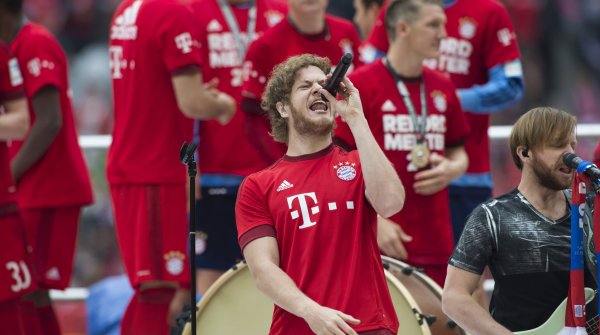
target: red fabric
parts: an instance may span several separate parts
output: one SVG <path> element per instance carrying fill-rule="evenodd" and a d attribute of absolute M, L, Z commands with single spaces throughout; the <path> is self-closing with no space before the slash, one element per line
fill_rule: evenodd
<path fill-rule="evenodd" d="M 230 95 L 236 99 L 240 111 L 242 76 L 242 61 L 228 25 L 222 14 L 217 0 L 197 0 L 192 3 L 192 7 L 198 26 L 202 28 L 201 34 L 202 68 L 203 81 L 207 82 L 214 78 L 219 80 L 218 89 Z M 222 125 L 212 120 L 200 122 L 199 163 L 199 167 L 203 174 L 229 174 L 245 176 L 268 166 L 267 161 L 263 160 L 258 151 L 250 142 L 244 130 L 244 113 L 238 112 L 228 124 Z M 273 0 L 257 0 L 256 4 L 257 18 L 254 38 L 261 36 L 263 32 L 284 19 L 287 12 L 287 4 Z M 249 7 L 245 4 L 238 6 L 232 4 L 230 7 L 235 17 L 241 32 L 246 33 L 248 22 L 248 11 Z"/>
<path fill-rule="evenodd" d="M 47 305 L 37 308 L 37 313 L 40 325 L 43 330 L 43 335 L 60 335 L 62 334 L 58 320 L 53 308 L 52 305 Z"/>
<path fill-rule="evenodd" d="M 173 297 L 175 290 L 168 288 L 153 288 L 151 289 L 144 289 L 136 292 L 133 298 L 137 300 L 134 311 L 133 326 L 134 331 L 130 334 L 139 334 L 160 335 L 169 333 L 168 315 L 169 305 Z"/>
<path fill-rule="evenodd" d="M 322 305 L 339 310 L 361 320 L 360 325 L 354 327 L 357 332 L 378 329 L 389 329 L 395 333 L 399 327 L 384 276 L 376 238 L 376 214 L 364 195 L 365 187 L 357 151 L 348 153 L 337 147 L 331 146 L 315 154 L 293 157 L 286 156 L 269 168 L 248 176 L 241 185 L 236 206 L 236 221 L 240 239 L 249 231 L 264 225 L 270 225 L 275 229 L 280 253 L 280 266 L 304 293 Z M 270 333 L 291 335 L 308 334 L 310 330 L 306 322 L 276 306 Z M 271 230 L 265 230 L 265 236 L 269 236 Z"/>
<path fill-rule="evenodd" d="M 51 208 L 23 210 L 21 213 L 26 233 L 28 246 L 32 251 L 32 262 L 34 266 L 34 277 L 39 287 L 47 289 L 64 289 L 69 286 L 72 273 L 80 212 L 80 206 L 71 206 L 73 207 Z"/>
<path fill-rule="evenodd" d="M 520 58 L 517 42 L 509 15 L 506 9 L 500 2 L 493 0 L 485 0 L 475 1 L 459 0 L 444 10 L 447 16 L 446 30 L 448 37 L 442 42 L 440 60 L 425 62 L 428 66 L 448 73 L 452 81 L 458 89 L 467 88 L 485 83 L 489 80 L 488 75 L 488 70 L 494 67 Z M 490 171 L 488 130 L 490 123 L 490 116 L 486 114 L 476 114 L 466 111 L 471 132 L 465 144 L 465 148 L 469 156 L 469 166 L 467 172 L 472 173 L 482 173 Z M 383 7 L 371 33 L 366 43 L 375 46 L 378 50 L 387 51 L 389 45 L 385 28 L 382 19 L 389 2 Z"/>
<path fill-rule="evenodd" d="M 23 79 L 16 58 L 12 56 L 8 48 L 0 41 L 0 105 L 2 105 L 7 101 L 15 99 L 23 96 Z M 10 169 L 9 160 L 9 152 L 5 141 L 0 141 L 0 205 L 14 202 L 16 190 Z"/>
<path fill-rule="evenodd" d="M 292 56 L 309 53 L 328 58 L 335 67 L 345 52 L 351 52 L 358 56 L 359 35 L 351 22 L 332 16 L 326 16 L 326 22 L 329 33 L 316 36 L 308 36 L 300 34 L 286 19 L 265 33 L 251 45 L 244 61 L 242 95 L 247 98 L 260 100 L 271 72 L 275 66 Z M 269 152 L 266 157 L 281 157 L 282 146 L 277 144 L 271 145 L 263 145 L 264 142 L 275 142 L 264 130 L 261 134 L 256 134 L 256 126 L 253 126 L 252 134 L 249 138 L 258 149 Z M 348 72 L 361 64 L 357 57 L 353 57 L 353 65 Z M 262 129 L 271 130 L 269 122 L 265 117 Z M 258 122 L 257 118 L 250 117 L 250 121 Z M 243 111 L 250 114 L 254 111 Z M 269 160 L 268 164 L 274 162 Z"/>
<path fill-rule="evenodd" d="M 68 75 L 67 71 L 68 66 L 66 57 L 58 42 L 46 29 L 39 25 L 27 22 L 19 31 L 10 46 L 12 52 L 18 59 L 25 82 L 24 86 L 29 105 L 31 124 L 35 123 L 35 115 L 33 111 L 32 99 L 41 88 L 49 85 L 58 89 L 60 97 L 60 105 L 62 117 L 62 128 L 42 158 L 26 171 L 19 181 L 17 195 L 20 208 L 33 208 L 90 204 L 92 200 L 92 193 L 89 175 L 78 143 L 69 90 Z M 22 146 L 23 141 L 13 141 L 10 149 L 11 157 L 15 156 Z"/>
<path fill-rule="evenodd" d="M 17 335 L 29 335 L 24 327 L 23 323 L 24 321 L 21 315 L 21 312 L 19 308 L 19 303 L 18 299 L 11 299 L 13 300 L 4 301 L 0 300 L 0 325 L 2 325 L 2 332 L 6 334 Z"/>
<path fill-rule="evenodd" d="M 115 115 L 113 141 L 108 153 L 107 164 L 107 176 L 110 183 L 163 183 L 184 185 L 186 176 L 185 166 L 179 161 L 179 151 L 183 142 L 191 140 L 193 121 L 185 117 L 178 107 L 172 85 L 172 73 L 176 70 L 189 66 L 198 66 L 202 63 L 197 29 L 198 25 L 190 11 L 176 0 L 153 0 L 141 1 L 125 0 L 116 11 L 111 26 L 111 36 L 109 49 L 113 82 L 114 110 Z"/>
<path fill-rule="evenodd" d="M 144 281 L 156 280 L 171 281 L 180 283 L 184 286 L 188 286 L 190 281 L 187 254 L 187 231 L 186 198 L 184 186 L 120 185 L 111 185 L 111 191 L 114 209 L 116 231 L 123 261 L 130 281 L 133 287 L 137 287 Z"/>
<path fill-rule="evenodd" d="M 378 60 L 357 70 L 349 76 L 363 97 L 370 97 L 363 100 L 363 109 L 371 130 L 377 142 L 393 165 L 405 186 L 406 198 L 403 210 L 390 218 L 401 226 L 405 232 L 414 238 L 410 243 L 405 243 L 409 256 L 408 263 L 431 264 L 446 264 L 453 250 L 453 238 L 448 199 L 447 188 L 435 194 L 427 196 L 416 194 L 413 188 L 415 174 L 419 171 L 407 158 L 416 142 L 416 133 L 407 109 L 397 89 L 396 83 L 382 61 Z M 467 136 L 469 128 L 455 93 L 454 85 L 441 73 L 424 68 L 423 77 L 425 85 L 428 117 L 426 137 L 429 149 L 433 152 L 443 156 L 447 147 L 461 143 Z M 420 81 L 404 80 L 417 113 L 421 116 Z M 336 136 L 351 145 L 355 146 L 353 137 L 346 123 L 337 118 Z"/>
<path fill-rule="evenodd" d="M 20 317 L 22 321 L 23 327 L 27 335 L 42 335 L 49 334 L 51 333 L 42 332 L 42 328 L 38 318 L 38 316 L 35 305 L 33 301 L 28 299 L 21 299 L 19 302 L 19 309 Z M 56 335 L 53 332 L 52 335 Z"/>
<path fill-rule="evenodd" d="M 31 254 L 26 250 L 25 243 L 25 234 L 22 221 L 18 213 L 0 217 L 0 243 L 1 247 L 0 256 L 0 263 L 4 270 L 0 272 L 0 302 L 10 299 L 22 296 L 35 290 L 36 286 L 30 261 Z"/>

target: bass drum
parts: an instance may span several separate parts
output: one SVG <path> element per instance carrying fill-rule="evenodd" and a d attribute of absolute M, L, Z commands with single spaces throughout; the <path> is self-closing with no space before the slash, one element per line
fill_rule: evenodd
<path fill-rule="evenodd" d="M 429 325 L 432 335 L 464 335 L 467 334 L 444 314 L 441 307 L 442 288 L 430 278 L 413 267 L 401 261 L 386 256 L 382 256 L 384 268 L 388 271 L 406 287 L 420 308 L 426 319 L 429 319 Z"/>
<path fill-rule="evenodd" d="M 244 262 L 240 262 L 230 269 L 211 286 L 197 306 L 196 319 L 196 334 L 207 334 L 224 335 L 229 334 L 262 335 L 268 334 L 271 322 L 273 310 L 273 305 L 256 287 L 247 266 Z M 425 322 L 419 318 L 421 314 L 419 307 L 409 292 L 394 275 L 385 270 L 386 279 L 397 315 L 400 322 L 399 334 L 422 335 L 431 335 L 429 328 Z M 183 331 L 183 335 L 191 335 L 191 325 L 187 323 Z"/>

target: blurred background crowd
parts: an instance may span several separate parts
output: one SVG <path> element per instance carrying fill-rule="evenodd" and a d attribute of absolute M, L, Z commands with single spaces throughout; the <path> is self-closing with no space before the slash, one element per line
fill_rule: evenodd
<path fill-rule="evenodd" d="M 510 12 L 519 41 L 526 84 L 525 97 L 519 104 L 503 112 L 493 114 L 492 125 L 511 125 L 520 114 L 534 106 L 549 105 L 563 109 L 576 115 L 580 124 L 600 123 L 600 0 L 501 0 Z M 43 24 L 58 38 L 69 58 L 74 110 L 80 135 L 111 134 L 112 104 L 107 44 L 110 19 L 120 0 L 24 0 L 25 15 L 31 20 Z M 87 287 L 104 278 L 123 273 L 114 232 L 110 199 L 105 178 L 106 149 L 94 149 L 86 148 L 85 155 L 93 182 L 96 204 L 85 209 L 80 227 L 74 272 L 71 287 Z M 494 194 L 504 193 L 516 185 L 518 176 L 509 157 L 505 138 L 492 141 L 492 163 L 495 186 Z M 330 0 L 329 10 L 332 14 L 352 19 L 354 12 L 351 0 Z M 577 152 L 585 159 L 590 159 L 597 138 L 580 138 Z"/>

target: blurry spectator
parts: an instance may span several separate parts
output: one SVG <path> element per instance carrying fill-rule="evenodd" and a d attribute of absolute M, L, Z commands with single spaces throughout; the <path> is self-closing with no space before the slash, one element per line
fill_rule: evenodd
<path fill-rule="evenodd" d="M 380 9 L 384 2 L 384 0 L 354 0 L 353 4 L 355 11 L 354 15 L 353 20 L 358 29 L 362 39 L 364 39 L 369 36 L 375 22 L 379 13 Z"/>
<path fill-rule="evenodd" d="M 198 158 L 201 175 L 201 199 L 197 202 L 199 251 L 196 259 L 197 273 L 197 292 L 202 295 L 216 279 L 243 257 L 238 245 L 234 211 L 238 188 L 244 177 L 267 166 L 244 133 L 244 113 L 237 113 L 226 126 L 212 120 L 199 122 L 199 137 Z M 202 74 L 205 81 L 218 80 L 217 89 L 234 97 L 237 109 L 241 100 L 242 70 L 242 62 L 249 43 L 286 17 L 287 7 L 284 3 L 274 0 L 198 0 L 191 3 L 197 24 L 201 29 Z"/>

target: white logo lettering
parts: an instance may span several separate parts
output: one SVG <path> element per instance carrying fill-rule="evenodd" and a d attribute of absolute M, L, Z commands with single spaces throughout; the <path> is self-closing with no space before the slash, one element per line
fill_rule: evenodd
<path fill-rule="evenodd" d="M 14 281 L 14 285 L 11 285 L 11 290 L 14 292 L 18 292 L 27 289 L 31 284 L 31 276 L 28 268 L 26 264 L 22 261 L 16 262 L 12 261 L 6 263 L 6 269 L 11 271 L 11 275 Z"/>
<path fill-rule="evenodd" d="M 118 79 L 122 78 L 122 74 L 121 70 L 125 67 L 125 63 L 126 63 L 123 59 L 123 48 L 120 46 L 113 46 L 109 47 L 110 67 L 113 79 Z"/>
<path fill-rule="evenodd" d="M 192 40 L 191 36 L 189 32 L 185 32 L 185 33 L 180 34 L 175 37 L 175 41 L 177 48 L 181 50 L 183 54 L 186 54 L 191 52 L 192 51 L 191 47 L 193 43 Z"/>
<path fill-rule="evenodd" d="M 317 201 L 316 196 L 314 192 L 310 192 L 291 196 L 287 198 L 288 206 L 291 211 L 294 199 L 298 199 L 300 210 L 302 217 L 303 224 L 298 228 L 302 229 L 310 227 L 316 225 L 316 222 L 312 222 L 309 212 L 309 205 L 306 199 L 308 198 L 312 199 L 314 206 L 310 208 L 312 215 L 319 213 L 319 207 L 315 205 L 317 205 Z M 297 219 L 299 216 L 297 209 L 290 212 L 292 219 Z"/>
<path fill-rule="evenodd" d="M 497 34 L 499 42 L 505 47 L 510 45 L 513 37 L 513 35 L 509 29 L 508 28 L 504 28 L 500 30 L 499 30 Z"/>
<path fill-rule="evenodd" d="M 111 28 L 110 38 L 114 40 L 135 40 L 137 36 L 137 26 L 135 25 L 137 18 L 138 13 L 140 8 L 142 4 L 142 0 L 138 0 L 133 3 L 130 7 L 126 8 L 122 14 L 115 19 L 114 24 Z"/>

